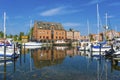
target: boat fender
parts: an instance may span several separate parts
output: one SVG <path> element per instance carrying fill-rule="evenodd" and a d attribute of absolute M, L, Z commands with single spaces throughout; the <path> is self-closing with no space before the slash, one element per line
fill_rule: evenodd
<path fill-rule="evenodd" d="M 19 55 L 17 53 L 13 53 L 11 56 L 12 59 L 18 58 Z"/>

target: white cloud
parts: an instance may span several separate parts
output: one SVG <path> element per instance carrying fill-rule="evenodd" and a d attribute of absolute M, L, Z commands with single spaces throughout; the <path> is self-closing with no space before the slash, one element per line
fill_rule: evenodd
<path fill-rule="evenodd" d="M 110 4 L 108 5 L 110 6 L 120 6 L 120 2 L 115 2 Z"/>
<path fill-rule="evenodd" d="M 114 18 L 116 16 L 108 16 L 108 18 Z"/>
<path fill-rule="evenodd" d="M 108 0 L 91 0 L 91 1 L 85 4 L 85 6 L 93 5 L 99 3 L 106 1 Z"/>
<path fill-rule="evenodd" d="M 24 17 L 22 16 L 16 16 L 13 18 L 18 19 L 20 19 Z"/>
<path fill-rule="evenodd" d="M 62 24 L 66 27 L 78 27 L 82 25 L 79 23 L 73 23 L 67 22 L 69 23 L 64 23 Z"/>
<path fill-rule="evenodd" d="M 75 13 L 80 11 L 81 10 L 77 10 L 66 7 L 58 7 L 56 8 L 50 9 L 42 12 L 42 13 L 39 14 L 42 16 L 48 16 L 61 15 Z"/>
<path fill-rule="evenodd" d="M 57 7 L 59 8 L 54 8 L 43 12 L 39 15 L 44 16 L 52 16 L 60 13 L 60 10 L 61 12 L 63 8 L 61 7 Z"/>

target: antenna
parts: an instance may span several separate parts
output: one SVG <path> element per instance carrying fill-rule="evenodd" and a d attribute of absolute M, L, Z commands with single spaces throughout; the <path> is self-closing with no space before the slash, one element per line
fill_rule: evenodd
<path fill-rule="evenodd" d="M 4 26 L 3 24 L 4 28 L 4 38 L 6 38 L 6 12 L 4 12 Z"/>

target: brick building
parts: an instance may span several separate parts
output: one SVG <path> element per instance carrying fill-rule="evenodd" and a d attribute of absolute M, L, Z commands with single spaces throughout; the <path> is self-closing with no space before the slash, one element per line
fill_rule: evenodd
<path fill-rule="evenodd" d="M 120 37 L 119 32 L 117 32 L 113 30 L 110 30 L 105 33 L 107 40 L 111 40 L 116 37 Z"/>
<path fill-rule="evenodd" d="M 80 40 L 80 32 L 78 31 L 70 30 L 66 32 L 66 36 L 67 40 Z"/>
<path fill-rule="evenodd" d="M 59 23 L 48 22 L 36 21 L 34 24 L 33 30 L 33 34 L 32 38 L 35 40 L 39 41 L 44 40 L 50 40 L 48 41 L 53 40 L 62 40 L 66 39 L 66 32 L 61 24 Z"/>

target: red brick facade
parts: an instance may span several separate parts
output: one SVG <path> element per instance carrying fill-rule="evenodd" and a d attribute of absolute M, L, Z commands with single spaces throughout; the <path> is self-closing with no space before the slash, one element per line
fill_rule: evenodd
<path fill-rule="evenodd" d="M 57 23 L 43 22 L 35 22 L 33 29 L 33 39 L 36 40 L 40 41 L 41 40 L 62 40 L 66 39 L 66 32 L 62 26 L 61 24 Z"/>

